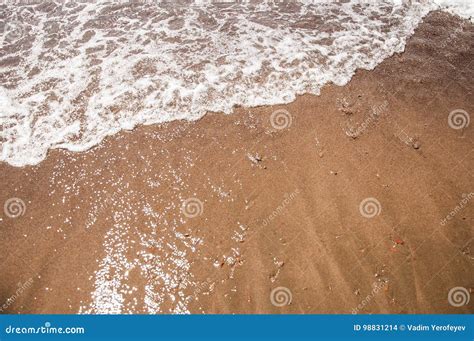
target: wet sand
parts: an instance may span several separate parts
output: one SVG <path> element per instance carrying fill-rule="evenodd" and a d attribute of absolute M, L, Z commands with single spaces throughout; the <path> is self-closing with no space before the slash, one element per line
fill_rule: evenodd
<path fill-rule="evenodd" d="M 472 242 L 474 221 L 474 174 L 474 125 L 451 119 L 455 116 L 469 119 L 473 112 L 474 25 L 442 12 L 430 13 L 408 42 L 405 52 L 387 59 L 372 71 L 359 71 L 347 86 L 326 85 L 320 96 L 304 95 L 289 105 L 236 109 L 232 116 L 213 112 L 196 122 L 181 122 L 141 127 L 109 137 L 98 146 L 82 154 L 55 149 L 38 166 L 17 168 L 1 163 L 0 202 L 5 203 L 0 222 L 0 305 L 2 313 L 411 313 L 474 313 L 474 299 L 458 307 L 448 298 L 451 288 L 462 287 L 471 294 L 474 289 Z M 10 198 L 18 198 L 16 212 Z"/>

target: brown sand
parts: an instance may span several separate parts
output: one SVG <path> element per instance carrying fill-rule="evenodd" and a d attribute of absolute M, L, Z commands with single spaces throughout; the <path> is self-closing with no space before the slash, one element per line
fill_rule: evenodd
<path fill-rule="evenodd" d="M 0 203 L 14 197 L 24 200 L 26 211 L 15 219 L 2 212 L 0 238 L 0 302 L 4 313 L 26 313 L 113 312 L 107 306 L 118 300 L 120 312 L 270 313 L 474 313 L 474 299 L 459 308 L 448 304 L 448 293 L 453 286 L 474 290 L 472 243 L 474 220 L 474 202 L 469 202 L 474 191 L 474 125 L 455 130 L 448 125 L 448 114 L 458 108 L 474 114 L 473 90 L 474 68 L 474 28 L 470 23 L 439 12 L 431 13 L 410 40 L 404 53 L 388 59 L 372 71 L 360 71 L 345 87 L 327 86 L 320 96 L 303 95 L 290 105 L 237 109 L 233 115 L 210 114 L 197 122 L 177 122 L 139 128 L 110 137 L 100 145 L 82 154 L 55 149 L 39 166 L 19 168 L 1 164 Z M 281 130 L 272 127 L 270 117 L 278 109 L 288 110 L 292 124 Z M 375 198 L 380 204 L 378 214 L 371 218 L 363 216 L 358 208 L 365 198 Z M 203 203 L 199 216 L 187 217 L 182 210 L 182 202 L 193 197 Z M 291 292 L 291 302 L 280 307 L 270 299 L 273 288 L 286 287 L 279 299 Z M 443 219 L 452 212 L 453 216 L 443 224 Z"/>

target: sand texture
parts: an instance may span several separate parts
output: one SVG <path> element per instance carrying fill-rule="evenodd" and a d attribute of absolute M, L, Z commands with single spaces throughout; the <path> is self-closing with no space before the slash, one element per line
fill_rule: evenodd
<path fill-rule="evenodd" d="M 320 96 L 302 95 L 289 105 L 236 109 L 233 114 L 210 113 L 196 122 L 175 121 L 167 124 L 144 126 L 108 137 L 104 142 L 84 153 L 54 150 L 39 165 L 17 168 L 1 163 L 0 198 L 3 208 L 0 223 L 0 302 L 3 313 L 411 313 L 474 313 L 474 299 L 458 308 L 447 298 L 452 287 L 474 291 L 473 243 L 474 209 L 474 123 L 466 124 L 474 112 L 473 90 L 474 70 L 474 29 L 471 23 L 441 12 L 429 13 L 408 42 L 405 52 L 387 59 L 372 71 L 359 71 L 346 87 L 326 86 Z"/>

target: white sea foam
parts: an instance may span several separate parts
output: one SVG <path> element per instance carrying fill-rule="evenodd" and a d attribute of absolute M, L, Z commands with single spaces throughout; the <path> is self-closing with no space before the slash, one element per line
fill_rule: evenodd
<path fill-rule="evenodd" d="M 439 7 L 441 9 L 449 12 L 463 18 L 470 19 L 471 22 L 474 22 L 474 0 L 433 0 Z"/>
<path fill-rule="evenodd" d="M 0 63 L 0 122 L 1 160 L 15 166 L 36 164 L 45 158 L 47 151 L 52 148 L 64 148 L 74 151 L 83 151 L 99 143 L 105 137 L 124 129 L 131 129 L 139 124 L 151 124 L 180 119 L 197 120 L 208 111 L 230 113 L 235 105 L 252 106 L 291 102 L 299 94 L 307 93 L 318 94 L 323 85 L 332 82 L 338 85 L 346 84 L 358 68 L 371 69 L 393 53 L 403 51 L 406 41 L 426 13 L 438 7 L 432 2 L 351 0 L 345 3 L 306 0 L 297 2 L 229 3 L 214 3 L 207 1 L 188 2 L 180 5 L 154 2 L 100 2 L 96 3 L 80 2 L 20 5 L 9 2 L 0 9 L 0 18 L 4 18 Z"/>

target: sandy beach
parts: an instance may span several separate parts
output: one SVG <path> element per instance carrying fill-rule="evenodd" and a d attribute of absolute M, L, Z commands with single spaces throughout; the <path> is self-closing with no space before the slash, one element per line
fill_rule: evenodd
<path fill-rule="evenodd" d="M 471 22 L 437 10 L 427 16 L 409 39 L 404 52 L 393 55 L 370 71 L 358 70 L 347 86 L 326 85 L 319 95 L 300 95 L 291 104 L 236 108 L 232 114 L 209 113 L 197 121 L 180 120 L 162 124 L 144 125 L 111 136 L 85 152 L 50 149 L 45 160 L 34 166 L 15 167 L 1 162 L 0 199 L 3 210 L 0 219 L 0 303 L 1 313 L 122 313 L 293 314 L 474 313 L 473 237 L 474 215 L 474 129 L 470 119 L 474 111 L 474 28 Z M 452 294 L 458 287 L 468 291 L 468 303 L 457 306 Z"/>

